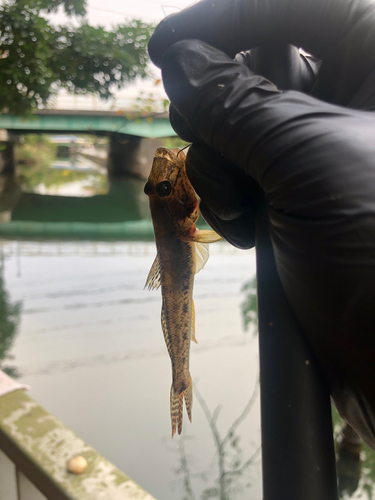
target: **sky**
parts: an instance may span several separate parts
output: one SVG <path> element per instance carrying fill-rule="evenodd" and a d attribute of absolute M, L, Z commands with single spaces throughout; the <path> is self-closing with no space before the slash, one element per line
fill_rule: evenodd
<path fill-rule="evenodd" d="M 195 2 L 187 0 L 107 0 L 104 2 L 101 0 L 87 0 L 87 15 L 89 23 L 93 25 L 101 25 L 109 29 L 114 25 L 122 23 L 126 20 L 136 18 L 156 24 L 166 16 L 179 11 Z M 73 96 L 62 92 L 54 102 L 54 106 L 58 108 L 73 109 L 129 109 L 136 98 L 142 92 L 145 94 L 153 94 L 154 97 L 161 100 L 167 97 L 163 89 L 162 84 L 155 85 L 155 81 L 160 80 L 160 71 L 150 64 L 150 69 L 153 75 L 152 79 L 148 81 L 137 81 L 135 84 L 128 86 L 120 91 L 116 92 L 116 100 L 107 102 L 102 101 L 98 98 L 92 97 L 88 98 L 80 96 Z M 62 12 L 53 16 L 56 23 L 63 23 L 66 19 Z"/>
<path fill-rule="evenodd" d="M 88 15 L 91 24 L 105 24 L 109 26 L 112 24 L 121 22 L 126 18 L 139 18 L 151 22 L 158 22 L 163 19 L 166 15 L 177 12 L 194 3 L 190 0 L 166 0 L 162 1 L 158 0 L 106 0 L 106 2 L 99 0 L 88 0 Z"/>

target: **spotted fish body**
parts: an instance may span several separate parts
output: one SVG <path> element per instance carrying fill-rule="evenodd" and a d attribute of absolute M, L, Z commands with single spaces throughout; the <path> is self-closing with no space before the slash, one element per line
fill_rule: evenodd
<path fill-rule="evenodd" d="M 188 417 L 191 422 L 192 400 L 192 382 L 189 370 L 190 340 L 195 341 L 195 315 L 192 297 L 195 273 L 202 269 L 208 258 L 208 251 L 206 243 L 217 241 L 221 238 L 213 231 L 199 231 L 195 224 L 199 217 L 199 206 L 197 197 L 186 174 L 184 153 L 177 149 L 157 148 L 149 178 L 145 186 L 145 192 L 149 197 L 157 250 L 157 255 L 147 279 L 146 286 L 150 289 L 157 289 L 161 285 L 162 295 L 162 307 L 161 322 L 165 340 L 172 365 L 172 384 L 170 396 L 170 404 L 172 428 L 172 437 L 178 428 L 179 435 L 182 430 L 183 401 L 185 401 Z"/>

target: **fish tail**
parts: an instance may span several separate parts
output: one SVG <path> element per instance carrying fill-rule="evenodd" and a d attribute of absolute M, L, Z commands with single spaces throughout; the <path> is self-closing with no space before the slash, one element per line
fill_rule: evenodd
<path fill-rule="evenodd" d="M 180 434 L 182 429 L 183 409 L 183 403 L 184 391 L 180 394 L 176 393 L 172 384 L 170 396 L 170 409 L 171 413 L 172 433 L 172 438 L 176 431 L 176 427 L 178 427 L 178 433 Z"/>
<path fill-rule="evenodd" d="M 192 417 L 191 413 L 192 407 L 192 381 L 190 376 L 190 382 L 188 386 L 185 390 L 180 393 L 177 393 L 174 388 L 173 384 L 172 384 L 170 396 L 170 409 L 171 413 L 172 433 L 172 438 L 177 430 L 180 435 L 182 431 L 183 415 L 183 400 L 185 399 L 186 408 L 190 422 L 192 421 Z"/>
<path fill-rule="evenodd" d="M 185 391 L 184 393 L 184 397 L 187 411 L 190 422 L 192 422 L 192 413 L 193 393 L 193 389 L 191 375 L 190 377 L 190 381 L 189 385 Z"/>

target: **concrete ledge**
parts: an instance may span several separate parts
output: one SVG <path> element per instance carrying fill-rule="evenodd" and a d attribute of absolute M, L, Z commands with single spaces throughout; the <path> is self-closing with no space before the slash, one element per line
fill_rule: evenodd
<path fill-rule="evenodd" d="M 121 471 L 82 440 L 22 390 L 16 390 L 0 397 L 0 448 L 16 466 L 17 470 L 23 473 L 47 498 L 55 500 L 156 500 Z M 81 455 L 86 459 L 88 466 L 82 474 L 77 475 L 68 472 L 66 466 L 67 460 L 76 455 Z"/>

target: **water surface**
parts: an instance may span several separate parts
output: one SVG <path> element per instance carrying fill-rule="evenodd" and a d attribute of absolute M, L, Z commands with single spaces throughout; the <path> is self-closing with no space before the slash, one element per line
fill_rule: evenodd
<path fill-rule="evenodd" d="M 2 251 L 5 258 L 4 285 L 9 295 L 9 302 L 20 304 L 20 322 L 7 365 L 14 366 L 20 374 L 20 380 L 31 385 L 32 396 L 158 499 L 184 499 L 180 455 L 186 452 L 192 485 L 197 499 L 202 490 L 214 486 L 218 475 L 214 444 L 208 421 L 195 397 L 192 424 L 185 417 L 183 435 L 170 438 L 169 395 L 171 380 L 171 368 L 160 325 L 161 291 L 150 292 L 143 289 L 146 277 L 155 255 L 154 243 L 69 243 L 3 242 Z M 231 425 L 241 413 L 257 385 L 258 367 L 256 338 L 243 332 L 240 304 L 243 300 L 242 285 L 255 271 L 254 253 L 234 250 L 227 244 L 217 243 L 205 268 L 196 278 L 195 295 L 197 345 L 191 345 L 191 374 L 210 411 L 223 406 L 216 423 L 223 437 Z M 233 486 L 244 488 L 243 492 L 237 491 L 233 498 L 248 498 L 261 499 L 260 470 L 259 399 L 255 396 L 253 407 L 237 431 L 240 441 L 227 447 L 227 467 L 231 467 L 232 456 L 241 454 L 241 465 L 254 454 L 254 462 L 247 467 Z"/>

